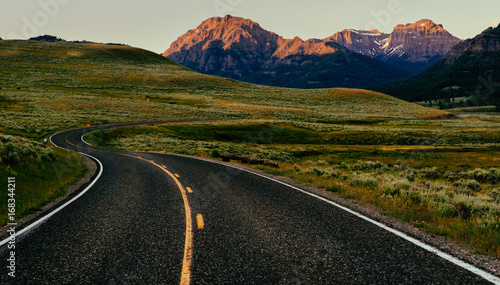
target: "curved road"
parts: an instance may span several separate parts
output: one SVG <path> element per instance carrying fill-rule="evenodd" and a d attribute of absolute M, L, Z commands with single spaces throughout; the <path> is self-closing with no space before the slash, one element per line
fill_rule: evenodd
<path fill-rule="evenodd" d="M 492 284 L 486 279 L 447 260 L 381 227 L 318 198 L 281 183 L 248 172 L 223 165 L 184 156 L 124 151 L 109 151 L 89 146 L 81 140 L 82 135 L 97 128 L 83 128 L 55 134 L 51 140 L 57 146 L 91 155 L 102 164 L 102 175 L 83 195 L 42 223 L 16 239 L 16 278 L 8 277 L 6 266 L 2 265 L 0 271 L 0 284 Z M 3 245 L 0 256 L 5 265 L 8 254 Z M 498 282 L 493 275 L 489 281 Z"/>

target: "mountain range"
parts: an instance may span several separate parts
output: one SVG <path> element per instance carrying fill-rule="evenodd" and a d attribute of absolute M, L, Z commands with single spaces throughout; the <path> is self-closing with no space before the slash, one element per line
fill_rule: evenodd
<path fill-rule="evenodd" d="M 227 15 L 225 18 L 215 17 L 202 22 L 197 28 L 189 31 L 177 39 L 163 55 L 187 67 L 203 73 L 228 77 L 248 82 L 275 86 L 307 88 L 334 87 L 366 87 L 409 75 L 422 70 L 431 65 L 448 53 L 454 45 L 460 41 L 441 26 L 427 19 L 410 24 L 396 26 L 391 34 L 382 33 L 376 30 L 366 31 L 347 29 L 324 39 L 315 39 L 303 40 L 299 38 L 285 39 L 277 34 L 261 28 L 259 24 L 247 19 Z"/>
<path fill-rule="evenodd" d="M 229 16 L 223 18 L 217 17 L 208 19 L 195 29 L 189 31 L 184 35 L 178 38 L 163 55 L 189 68 L 202 73 L 232 78 L 247 82 L 275 86 L 302 88 L 322 88 L 336 86 L 351 87 L 368 86 L 381 82 L 408 75 L 409 73 L 395 67 L 351 51 L 345 47 L 333 42 L 318 41 L 313 39 L 304 41 L 298 37 L 287 39 L 266 30 L 252 20 Z"/>
<path fill-rule="evenodd" d="M 377 30 L 368 31 L 350 30 L 343 30 L 323 40 L 326 41 L 333 41 L 343 45 L 354 51 L 380 60 L 415 73 L 423 70 L 434 63 L 449 52 L 455 44 L 459 43 L 460 39 L 456 38 L 444 29 L 442 25 L 438 25 L 428 19 L 424 19 L 412 24 L 400 25 L 396 26 L 391 34 L 382 33 Z"/>
<path fill-rule="evenodd" d="M 500 112 L 500 25 L 495 28 L 489 28 L 473 38 L 456 44 L 449 53 L 433 65 L 421 73 L 402 80 L 388 83 L 384 86 L 374 89 L 396 97 L 410 101 L 420 101 L 450 98 L 466 96 L 472 98 L 474 105 L 495 105 Z"/>

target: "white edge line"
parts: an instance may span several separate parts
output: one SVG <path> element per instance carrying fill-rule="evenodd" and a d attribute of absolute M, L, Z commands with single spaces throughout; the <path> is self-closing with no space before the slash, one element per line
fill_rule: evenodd
<path fill-rule="evenodd" d="M 323 201 L 343 210 L 394 234 L 448 261 L 473 273 L 495 284 L 500 284 L 500 278 L 448 254 L 432 246 L 428 245 L 423 242 L 409 236 L 400 231 L 396 230 L 348 208 L 318 195 L 309 192 L 289 184 L 267 176 L 228 164 L 223 164 L 213 161 L 190 156 L 186 156 L 174 154 L 158 153 L 156 154 L 170 155 L 195 159 L 212 163 L 222 165 L 236 169 L 273 181 Z M 86 192 L 99 178 L 102 172 L 102 164 L 95 158 L 101 166 L 101 170 L 96 180 L 77 196 L 47 216 L 42 219 L 44 220 L 51 216 L 61 209 L 75 200 Z M 0 243 L 1 246 L 6 243 L 10 239 L 6 239 Z M 51 143 L 55 145 L 52 141 L 52 137 L 60 133 L 56 133 L 50 137 Z M 83 138 L 85 134 L 80 138 L 83 142 L 89 145 Z M 15 235 L 21 234 L 21 233 L 21 232 Z"/>
<path fill-rule="evenodd" d="M 89 146 L 94 147 L 96 147 L 90 144 L 84 140 L 84 136 L 93 132 L 89 132 L 87 133 L 86 133 L 81 136 L 81 140 L 86 144 Z"/>
<path fill-rule="evenodd" d="M 92 188 L 94 184 L 98 181 L 103 172 L 103 167 L 101 162 L 96 158 L 90 155 L 84 153 L 78 152 L 81 154 L 89 157 L 94 159 L 98 162 L 100 166 L 100 170 L 96 178 L 81 192 L 76 196 L 48 214 L 44 216 L 40 219 L 31 224 L 15 234 L 15 237 L 19 236 L 39 225 L 73 202 L 79 198 Z M 11 237 L 8 238 L 0 242 L 0 247 L 7 243 L 10 239 Z"/>
<path fill-rule="evenodd" d="M 171 155 L 182 157 L 186 157 L 204 161 L 212 163 L 226 166 L 259 176 L 283 185 L 323 201 L 341 209 L 394 234 L 448 261 L 473 273 L 495 284 L 500 284 L 500 278 L 448 254 L 432 246 L 428 245 L 423 242 L 409 236 L 400 231 L 396 230 L 348 208 L 318 195 L 309 192 L 294 186 L 267 176 L 228 164 L 222 164 L 214 161 L 202 159 L 196 157 L 179 155 L 175 154 L 158 153 L 158 154 Z"/>
<path fill-rule="evenodd" d="M 96 158 L 90 155 L 81 152 L 77 152 L 83 155 L 89 157 L 97 161 L 100 167 L 100 170 L 96 178 L 81 192 L 76 196 L 59 207 L 41 218 L 28 226 L 24 228 L 20 231 L 16 232 L 15 237 L 17 237 L 25 233 L 41 224 L 70 204 L 75 201 L 83 195 L 92 188 L 94 184 L 98 181 L 101 176 L 103 172 L 103 166 L 101 162 Z M 9 237 L 0 242 L 0 247 L 4 245 L 10 241 L 11 237 Z M 53 145 L 59 148 L 61 148 L 52 142 L 52 137 L 57 134 L 62 133 L 62 131 L 51 136 L 50 140 Z"/>

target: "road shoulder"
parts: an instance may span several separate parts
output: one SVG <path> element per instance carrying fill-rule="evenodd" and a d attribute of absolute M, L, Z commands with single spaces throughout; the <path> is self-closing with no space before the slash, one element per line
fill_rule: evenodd
<path fill-rule="evenodd" d="M 83 162 L 88 169 L 84 177 L 69 187 L 64 195 L 57 198 L 53 201 L 45 205 L 42 210 L 36 212 L 28 215 L 17 220 L 17 229 L 21 229 L 35 221 L 39 218 L 48 213 L 67 200 L 71 197 L 83 190 L 93 179 L 97 172 L 98 168 L 97 163 L 93 160 L 87 156 L 83 156 Z M 7 230 L 10 228 L 7 224 L 0 229 L 0 240 L 2 240 L 8 236 Z"/>
<path fill-rule="evenodd" d="M 470 250 L 464 247 L 446 240 L 445 238 L 428 233 L 424 230 L 413 226 L 405 222 L 397 220 L 382 213 L 374 207 L 369 205 L 360 204 L 353 200 L 346 199 L 324 189 L 312 187 L 304 186 L 297 183 L 290 178 L 281 176 L 272 175 L 260 170 L 239 164 L 228 163 L 208 158 L 177 154 L 167 154 L 192 158 L 246 170 L 272 179 L 280 181 L 324 198 L 361 214 L 418 240 L 426 244 L 434 247 L 450 255 L 497 276 L 500 276 L 500 260 L 490 257 L 474 253 Z M 149 152 L 155 153 L 166 154 L 160 152 Z"/>

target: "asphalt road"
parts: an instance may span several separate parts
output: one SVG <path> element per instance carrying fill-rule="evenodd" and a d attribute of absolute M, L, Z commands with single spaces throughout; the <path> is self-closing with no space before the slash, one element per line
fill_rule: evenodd
<path fill-rule="evenodd" d="M 16 239 L 16 278 L 9 277 L 7 266 L 0 267 L 0 284 L 286 284 L 491 284 L 487 280 L 432 253 L 378 226 L 319 199 L 285 185 L 245 171 L 184 156 L 123 151 L 108 151 L 92 147 L 81 141 L 81 136 L 93 128 L 86 128 L 56 134 L 51 140 L 58 146 L 88 154 L 99 160 L 103 167 L 102 175 L 86 193 L 44 222 Z M 0 255 L 3 264 L 7 264 L 8 252 L 3 245 Z"/>

